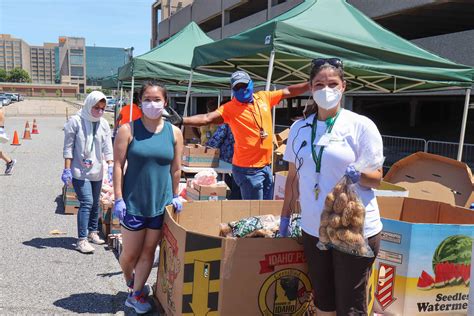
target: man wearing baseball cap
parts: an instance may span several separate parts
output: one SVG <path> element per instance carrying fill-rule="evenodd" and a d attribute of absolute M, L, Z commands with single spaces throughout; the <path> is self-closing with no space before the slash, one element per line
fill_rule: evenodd
<path fill-rule="evenodd" d="M 278 104 L 282 99 L 295 97 L 309 90 L 308 82 L 292 85 L 278 91 L 264 91 L 254 92 L 253 81 L 245 71 L 235 71 L 231 77 L 232 99 L 213 112 L 182 118 L 176 112 L 166 117 L 174 125 L 204 126 L 203 125 L 228 123 L 235 139 L 232 173 L 236 183 L 240 187 L 242 198 L 248 200 L 268 200 L 272 199 L 273 184 L 270 164 L 273 148 L 272 108 Z"/>

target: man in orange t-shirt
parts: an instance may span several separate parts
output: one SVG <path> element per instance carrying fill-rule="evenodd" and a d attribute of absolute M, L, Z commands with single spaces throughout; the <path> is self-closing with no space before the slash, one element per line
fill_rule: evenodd
<path fill-rule="evenodd" d="M 204 114 L 181 118 L 175 113 L 167 118 L 173 123 L 195 126 L 228 123 L 235 139 L 232 174 L 241 191 L 242 198 L 250 200 L 268 200 L 272 199 L 273 184 L 270 164 L 273 146 L 272 109 L 284 98 L 291 98 L 299 95 L 309 90 L 309 84 L 306 82 L 289 86 L 281 90 L 273 91 L 260 91 L 254 93 L 253 82 L 248 74 L 242 70 L 232 73 L 231 80 L 231 86 L 233 97 L 230 101 L 221 106 L 215 111 Z"/>
<path fill-rule="evenodd" d="M 116 124 L 117 128 L 120 126 L 125 124 L 131 122 L 130 117 L 130 104 L 126 104 L 128 105 L 123 106 L 118 116 Z M 134 103 L 133 102 L 132 115 L 132 119 L 133 121 L 138 119 L 142 117 L 142 112 L 139 106 Z"/>

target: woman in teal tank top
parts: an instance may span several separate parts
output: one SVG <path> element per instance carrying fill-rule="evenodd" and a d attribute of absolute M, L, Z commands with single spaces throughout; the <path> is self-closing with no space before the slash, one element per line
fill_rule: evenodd
<path fill-rule="evenodd" d="M 119 260 L 130 293 L 124 305 L 134 308 L 137 313 L 145 313 L 151 310 L 151 305 L 148 301 L 149 287 L 145 285 L 153 264 L 155 250 L 161 237 L 161 230 L 163 222 L 165 207 L 171 204 L 175 206 L 176 211 L 180 211 L 182 206 L 178 196 L 178 186 L 181 174 L 181 158 L 183 147 L 183 138 L 180 130 L 163 119 L 161 114 L 166 104 L 167 96 L 166 87 L 154 82 L 147 82 L 142 87 L 139 97 L 143 113 L 142 118 L 120 127 L 115 141 L 114 154 L 115 161 L 114 170 L 114 185 L 115 197 L 114 214 L 121 219 L 123 249 Z"/>

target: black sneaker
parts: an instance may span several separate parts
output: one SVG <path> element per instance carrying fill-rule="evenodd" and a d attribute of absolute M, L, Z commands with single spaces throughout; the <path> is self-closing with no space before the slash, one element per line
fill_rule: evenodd
<path fill-rule="evenodd" d="M 6 165 L 5 175 L 12 175 L 14 167 L 16 163 L 16 161 L 17 160 L 13 159 L 8 163 Z"/>

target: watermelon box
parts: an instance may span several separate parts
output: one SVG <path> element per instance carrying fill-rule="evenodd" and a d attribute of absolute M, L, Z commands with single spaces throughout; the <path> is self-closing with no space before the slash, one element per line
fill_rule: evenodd
<path fill-rule="evenodd" d="M 163 236 L 160 247 L 160 257 L 156 289 L 154 293 L 167 315 L 302 315 L 307 312 L 311 314 L 312 290 L 302 245 L 296 240 L 291 238 L 236 238 L 220 237 L 220 223 L 226 223 L 251 216 L 269 214 L 280 215 L 283 201 L 197 201 L 192 203 L 184 203 L 182 212 L 176 215 L 170 207 L 166 210 L 163 228 Z"/>
<path fill-rule="evenodd" d="M 382 197 L 377 197 L 384 227 L 381 237 L 381 247 L 376 261 L 374 282 L 375 294 L 375 311 L 384 315 L 466 315 L 469 301 L 470 271 L 471 266 L 472 240 L 474 236 L 474 212 L 468 209 L 436 201 L 431 201 L 405 197 Z"/>

